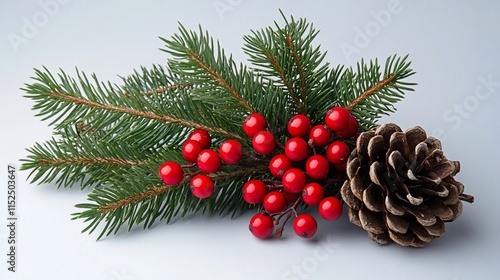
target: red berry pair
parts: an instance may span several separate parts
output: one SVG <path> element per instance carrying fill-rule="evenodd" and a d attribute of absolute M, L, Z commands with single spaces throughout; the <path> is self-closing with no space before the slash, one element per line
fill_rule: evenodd
<path fill-rule="evenodd" d="M 165 185 L 174 186 L 180 184 L 184 178 L 184 172 L 182 168 L 178 163 L 171 161 L 167 161 L 160 166 L 159 171 L 159 175 Z M 206 198 L 212 195 L 214 191 L 214 183 L 212 179 L 208 176 L 203 174 L 198 174 L 191 179 L 190 186 L 191 192 L 197 197 L 202 198 Z"/>
<path fill-rule="evenodd" d="M 347 139 L 353 137 L 357 134 L 358 128 L 358 123 L 356 119 L 350 114 L 348 110 L 342 107 L 334 107 L 326 113 L 325 119 L 325 123 L 327 127 L 336 133 L 339 137 Z"/>

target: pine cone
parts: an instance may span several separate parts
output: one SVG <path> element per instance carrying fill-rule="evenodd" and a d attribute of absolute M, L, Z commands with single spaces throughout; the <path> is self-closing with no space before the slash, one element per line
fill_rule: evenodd
<path fill-rule="evenodd" d="M 450 161 L 443 154 L 440 140 L 431 137 L 427 137 L 426 132 L 420 127 L 413 127 L 404 132 L 397 125 L 390 123 L 381 126 L 375 131 L 369 131 L 361 133 L 347 163 L 347 172 L 348 178 L 342 187 L 341 194 L 348 207 L 349 220 L 367 231 L 370 238 L 380 244 L 386 244 L 392 241 L 404 246 L 421 247 L 440 236 L 445 232 L 444 222 L 450 222 L 456 219 L 462 212 L 462 200 L 473 202 L 473 196 L 463 194 L 464 186 L 452 177 L 460 171 L 460 165 L 458 161 Z"/>

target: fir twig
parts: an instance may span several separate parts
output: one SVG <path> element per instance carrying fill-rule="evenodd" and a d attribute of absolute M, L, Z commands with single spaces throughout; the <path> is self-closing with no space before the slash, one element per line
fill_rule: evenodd
<path fill-rule="evenodd" d="M 201 60 L 200 56 L 192 51 L 187 50 L 186 53 L 189 58 L 193 61 L 200 67 L 205 70 L 208 75 L 218 84 L 227 90 L 231 94 L 233 98 L 241 104 L 248 112 L 252 113 L 256 112 L 254 108 L 243 98 L 241 94 L 224 79 L 213 69 L 211 68 L 205 63 Z"/>
<path fill-rule="evenodd" d="M 191 84 L 177 84 L 173 85 L 164 87 L 160 87 L 153 90 L 149 90 L 145 92 L 141 93 L 142 94 L 147 95 L 160 94 L 168 92 L 172 92 L 177 90 L 180 89 L 185 89 L 192 88 L 193 85 Z M 125 96 L 130 97 L 130 93 L 126 90 L 123 92 Z"/>
<path fill-rule="evenodd" d="M 306 79 L 304 70 L 301 61 L 301 59 L 298 54 L 294 45 L 293 39 L 291 35 L 287 35 L 286 38 L 287 44 L 290 49 L 296 65 L 299 73 L 300 81 L 300 88 L 301 96 L 302 100 L 305 100 L 306 96 L 307 96 Z"/>
<path fill-rule="evenodd" d="M 365 91 L 359 96 L 348 104 L 345 108 L 350 111 L 354 108 L 359 104 L 372 95 L 376 93 L 383 88 L 388 86 L 392 83 L 394 82 L 393 77 L 394 76 L 392 73 L 387 77 L 381 81 L 377 82 L 376 84 Z"/>
<path fill-rule="evenodd" d="M 176 123 L 186 127 L 205 130 L 209 132 L 216 133 L 231 138 L 241 139 L 241 136 L 237 134 L 229 132 L 225 130 L 204 125 L 190 121 L 185 120 L 166 115 L 159 115 L 152 112 L 147 112 L 141 111 L 126 107 L 122 107 L 109 104 L 95 102 L 82 98 L 72 95 L 67 94 L 57 91 L 53 91 L 48 93 L 49 96 L 56 98 L 63 101 L 70 102 L 76 105 L 82 105 L 91 108 L 95 108 L 102 109 L 108 111 L 113 111 L 130 115 L 144 118 L 149 119 L 153 119 L 161 122 Z"/>
<path fill-rule="evenodd" d="M 126 206 L 136 204 L 143 200 L 158 196 L 170 190 L 175 186 L 169 186 L 165 185 L 163 186 L 158 186 L 150 188 L 143 192 L 135 194 L 134 196 L 122 199 L 118 201 L 107 204 L 102 205 L 98 207 L 97 211 L 101 214 L 105 214 Z"/>
<path fill-rule="evenodd" d="M 115 158 L 88 157 L 82 157 L 80 158 L 72 158 L 68 159 L 62 158 L 53 158 L 55 159 L 47 158 L 39 158 L 37 162 L 38 164 L 44 166 L 49 165 L 74 165 L 72 164 L 81 165 L 92 165 L 96 164 L 103 165 L 128 166 L 135 166 L 140 165 L 145 163 L 145 161 L 140 161 L 126 160 Z"/>

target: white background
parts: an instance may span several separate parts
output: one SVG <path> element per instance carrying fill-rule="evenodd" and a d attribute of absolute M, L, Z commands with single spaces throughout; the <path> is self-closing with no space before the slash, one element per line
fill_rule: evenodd
<path fill-rule="evenodd" d="M 102 279 L 111 280 L 166 279 L 436 279 L 444 280 L 500 279 L 498 263 L 500 257 L 498 191 L 499 132 L 498 117 L 493 113 L 499 107 L 500 79 L 500 1 L 274 1 L 226 0 L 192 1 L 90 1 L 64 0 L 14 1 L 0 0 L 0 55 L 1 169 L 5 174 L 0 176 L 0 275 L 0 279 Z M 333 64 L 353 65 L 361 58 L 382 60 L 395 53 L 402 55 L 409 53 L 417 74 L 410 79 L 420 84 L 397 106 L 398 112 L 383 120 L 399 123 L 404 129 L 419 124 L 432 134 L 443 139 L 445 152 L 448 158 L 461 161 L 462 170 L 457 177 L 476 198 L 475 204 L 465 204 L 463 216 L 447 226 L 446 234 L 423 249 L 404 248 L 396 245 L 380 246 L 369 240 L 364 231 L 350 224 L 345 217 L 334 223 L 321 222 L 317 238 L 309 241 L 300 239 L 288 228 L 283 239 L 262 241 L 253 238 L 247 229 L 250 213 L 234 220 L 222 217 L 195 217 L 167 225 L 160 221 L 150 230 L 137 229 L 129 233 L 123 232 L 95 243 L 96 235 L 79 234 L 84 223 L 70 220 L 74 205 L 85 200 L 86 190 L 57 190 L 51 185 L 35 186 L 26 182 L 27 172 L 18 173 L 18 263 L 16 274 L 7 271 L 6 175 L 7 164 L 21 165 L 18 160 L 26 155 L 25 148 L 49 139 L 51 129 L 31 112 L 32 101 L 22 98 L 23 93 L 19 88 L 30 81 L 34 69 L 44 65 L 54 72 L 60 67 L 73 75 L 75 66 L 88 73 L 94 72 L 103 80 L 119 81 L 118 75 L 126 75 L 139 66 L 165 62 L 166 55 L 157 49 L 163 46 L 157 36 L 168 37 L 176 32 L 178 21 L 191 30 L 201 24 L 239 61 L 245 61 L 242 36 L 252 30 L 266 27 L 276 20 L 281 24 L 280 7 L 286 15 L 305 17 L 321 30 L 316 42 L 328 53 L 326 59 Z"/>

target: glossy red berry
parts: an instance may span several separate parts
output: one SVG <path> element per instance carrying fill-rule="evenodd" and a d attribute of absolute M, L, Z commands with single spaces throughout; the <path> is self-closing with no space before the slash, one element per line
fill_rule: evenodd
<path fill-rule="evenodd" d="M 212 173 L 218 171 L 221 165 L 221 160 L 217 152 L 213 150 L 209 149 L 204 149 L 206 150 L 201 151 L 198 157 L 197 162 L 198 168 L 202 171 L 208 173 Z"/>
<path fill-rule="evenodd" d="M 267 238 L 271 236 L 274 229 L 274 225 L 273 220 L 269 215 L 262 213 L 258 213 L 251 218 L 249 226 L 249 229 L 254 236 L 258 238 L 263 239 Z"/>
<path fill-rule="evenodd" d="M 288 140 L 285 145 L 285 153 L 288 158 L 293 161 L 300 161 L 304 160 L 307 156 L 309 152 L 309 148 L 307 143 L 304 139 L 296 137 L 295 137 Z"/>
<path fill-rule="evenodd" d="M 270 214 L 271 214 L 283 211 L 286 209 L 287 203 L 286 199 L 283 193 L 276 191 L 271 191 L 264 197 L 263 204 L 264 209 Z"/>
<path fill-rule="evenodd" d="M 342 214 L 342 203 L 335 197 L 330 196 L 323 199 L 320 203 L 318 207 L 318 211 L 321 216 L 325 219 L 329 221 L 333 221 L 339 218 Z"/>
<path fill-rule="evenodd" d="M 311 121 L 306 115 L 300 114 L 297 115 L 293 116 L 288 123 L 287 128 L 290 135 L 294 137 L 304 137 L 308 135 L 311 129 Z"/>
<path fill-rule="evenodd" d="M 314 217 L 309 214 L 301 214 L 295 218 L 293 228 L 294 226 L 294 230 L 297 235 L 303 238 L 310 238 L 314 236 L 317 230 L 317 223 Z"/>
<path fill-rule="evenodd" d="M 308 184 L 304 187 L 302 194 L 302 197 L 305 203 L 310 206 L 316 205 L 321 202 L 321 201 L 324 197 L 324 192 L 323 188 L 320 184 L 313 182 Z"/>
<path fill-rule="evenodd" d="M 243 198 L 247 203 L 251 204 L 255 204 L 262 203 L 267 193 L 267 187 L 265 183 L 263 181 L 259 180 L 251 180 L 247 182 L 244 185 L 242 190 Z"/>
<path fill-rule="evenodd" d="M 172 186 L 179 184 L 183 179 L 184 175 L 182 167 L 177 163 L 172 161 L 167 161 L 160 166 L 159 171 L 159 175 L 162 180 L 164 184 Z"/>
<path fill-rule="evenodd" d="M 350 115 L 349 111 L 342 107 L 334 107 L 327 112 L 325 118 L 325 124 L 333 131 L 340 131 L 344 130 L 348 127 L 350 120 L 351 115 Z"/>
<path fill-rule="evenodd" d="M 213 194 L 214 190 L 214 183 L 212 179 L 208 176 L 203 174 L 198 174 L 191 179 L 190 186 L 191 191 L 193 195 L 199 198 L 207 198 L 211 196 Z"/>
<path fill-rule="evenodd" d="M 282 178 L 283 188 L 286 191 L 292 193 L 301 193 L 306 184 L 307 180 L 305 173 L 301 170 L 297 168 L 291 168 L 285 172 Z"/>
<path fill-rule="evenodd" d="M 324 147 L 331 143 L 331 131 L 328 129 L 323 125 L 315 125 L 311 130 L 309 134 L 309 139 L 313 140 L 314 146 L 319 147 Z"/>
<path fill-rule="evenodd" d="M 330 164 L 327 159 L 323 156 L 319 155 L 314 155 L 310 157 L 309 157 L 305 164 L 307 176 L 308 174 L 310 178 L 317 179 L 322 179 L 326 178 L 329 172 L 330 168 Z"/>
<path fill-rule="evenodd" d="M 261 131 L 256 134 L 255 134 L 252 141 L 252 146 L 255 151 L 260 154 L 264 155 L 269 154 L 273 152 L 276 146 L 276 141 L 273 134 L 267 131 Z"/>
<path fill-rule="evenodd" d="M 278 154 L 273 157 L 270 161 L 269 167 L 271 174 L 277 178 L 282 178 L 283 174 L 289 169 L 292 168 L 292 163 L 288 157 L 284 154 Z"/>
<path fill-rule="evenodd" d="M 267 126 L 267 122 L 265 118 L 265 117 L 260 114 L 256 113 L 252 114 L 250 114 L 246 119 L 243 124 L 243 129 L 246 135 L 250 137 L 252 137 L 256 135 L 259 131 L 261 131 L 265 130 Z"/>
<path fill-rule="evenodd" d="M 200 142 L 195 140 L 188 140 L 183 144 L 182 149 L 182 154 L 185 160 L 191 162 L 196 162 L 199 154 L 204 148 Z"/>
<path fill-rule="evenodd" d="M 358 131 L 358 122 L 351 114 L 350 119 L 350 120 L 347 128 L 343 130 L 339 131 L 336 131 L 336 135 L 342 138 L 347 139 L 351 138 L 357 135 Z"/>
<path fill-rule="evenodd" d="M 222 160 L 228 164 L 235 164 L 239 162 L 242 157 L 243 151 L 242 145 L 237 141 L 235 140 L 227 140 L 221 144 L 219 150 L 219 154 Z"/>
<path fill-rule="evenodd" d="M 210 148 L 211 144 L 211 138 L 208 132 L 202 129 L 196 129 L 189 135 L 188 140 L 194 140 L 200 142 L 201 146 L 202 144 L 203 149 L 207 149 Z"/>
<path fill-rule="evenodd" d="M 339 164 L 344 163 L 346 162 L 349 155 L 349 150 L 348 145 L 341 141 L 335 141 L 329 145 L 326 151 L 326 156 L 329 162 L 335 165 Z"/>

